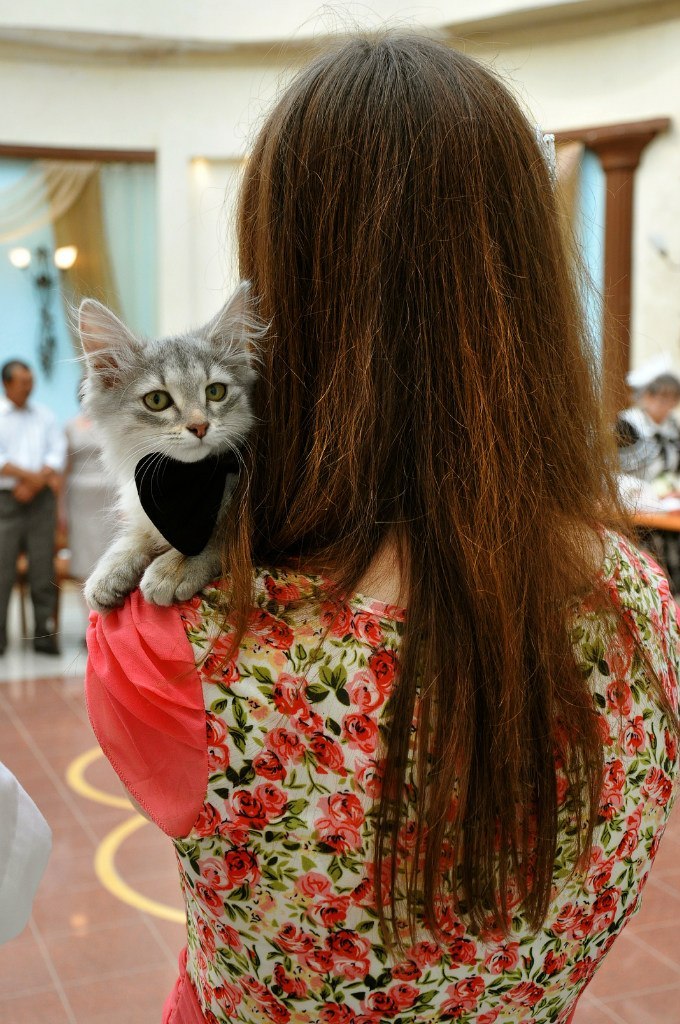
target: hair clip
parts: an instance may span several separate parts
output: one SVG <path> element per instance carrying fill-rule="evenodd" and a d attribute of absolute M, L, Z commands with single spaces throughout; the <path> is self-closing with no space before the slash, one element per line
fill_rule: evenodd
<path fill-rule="evenodd" d="M 536 140 L 540 149 L 547 167 L 551 182 L 555 185 L 557 181 L 557 164 L 555 142 L 555 136 L 551 133 L 544 133 L 538 124 L 535 129 Z"/>

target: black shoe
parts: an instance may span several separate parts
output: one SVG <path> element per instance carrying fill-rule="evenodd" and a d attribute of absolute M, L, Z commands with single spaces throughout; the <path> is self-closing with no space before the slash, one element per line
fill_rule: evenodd
<path fill-rule="evenodd" d="M 60 655 L 60 649 L 56 637 L 50 635 L 37 637 L 33 641 L 34 650 L 38 653 L 50 655 Z"/>

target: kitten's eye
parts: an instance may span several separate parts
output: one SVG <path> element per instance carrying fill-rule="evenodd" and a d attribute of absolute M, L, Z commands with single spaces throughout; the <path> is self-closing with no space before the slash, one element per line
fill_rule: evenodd
<path fill-rule="evenodd" d="M 159 390 L 155 390 L 144 395 L 142 400 L 147 408 L 152 411 L 162 411 L 174 404 L 172 397 L 167 391 Z"/>
<path fill-rule="evenodd" d="M 206 387 L 206 396 L 209 401 L 220 401 L 225 398 L 227 391 L 227 385 L 217 382 L 211 384 Z"/>

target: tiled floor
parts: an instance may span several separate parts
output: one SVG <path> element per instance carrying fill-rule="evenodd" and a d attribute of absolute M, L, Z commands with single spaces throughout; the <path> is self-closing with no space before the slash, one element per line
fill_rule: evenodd
<path fill-rule="evenodd" d="M 120 783 L 102 757 L 94 759 L 80 775 L 92 789 L 84 793 L 73 789 L 67 774 L 75 759 L 96 746 L 84 710 L 79 642 L 82 623 L 74 594 L 65 601 L 63 631 L 66 654 L 56 665 L 16 645 L 0 663 L 0 756 L 38 803 L 51 825 L 55 841 L 52 857 L 37 897 L 30 925 L 19 938 L 0 948 L 0 1021 L 4 1024 L 159 1024 L 163 1000 L 173 985 L 177 955 L 183 940 L 183 925 L 124 903 L 103 886 L 95 871 L 95 855 L 116 828 L 131 819 L 132 809 L 101 803 L 101 793 L 121 797 Z M 680 809 L 669 826 L 644 896 L 642 910 L 622 934 L 582 1000 L 574 1024 L 680 1024 Z M 147 823 L 124 840 L 115 853 L 116 874 L 131 890 L 176 914 L 181 906 L 172 851 L 166 839 Z"/>
<path fill-rule="evenodd" d="M 95 745 L 84 711 L 81 678 L 64 677 L 9 683 L 0 687 L 0 747 L 2 758 L 38 803 L 53 831 L 54 851 L 37 897 L 30 927 L 17 939 L 0 949 L 0 1019 L 3 1024 L 114 1024 L 147 1024 L 160 1020 L 162 1003 L 173 983 L 178 952 L 182 944 L 183 927 L 126 905 L 104 888 L 95 873 L 94 858 L 101 841 L 132 814 L 131 810 L 103 805 L 73 791 L 66 781 L 66 771 L 76 757 Z M 114 863 L 130 888 L 179 911 L 180 903 L 172 851 L 164 837 L 147 823 L 124 842 Z M 95 790 L 121 796 L 121 787 L 107 763 L 99 757 L 84 775 Z"/>
<path fill-rule="evenodd" d="M 106 836 L 133 816 L 132 810 L 100 803 L 97 793 L 123 796 L 118 779 L 101 756 L 82 773 L 97 799 L 74 792 L 66 777 L 73 760 L 97 745 L 86 718 L 82 691 L 84 615 L 74 592 L 69 592 L 62 604 L 62 657 L 57 659 L 33 654 L 30 645 L 15 638 L 0 661 L 0 758 L 17 776 L 47 817 L 53 832 L 53 852 L 35 902 L 32 920 L 22 936 L 0 948 L 0 1023 L 5 1024 L 159 1024 L 163 1002 L 174 983 L 178 953 L 183 943 L 183 925 L 141 911 L 123 902 L 103 887 L 94 870 L 95 853 Z M 147 822 L 125 840 L 116 852 L 115 865 L 121 877 L 134 891 L 179 912 L 181 905 L 172 850 L 165 838 Z M 12 608 L 10 636 L 18 637 L 17 607 Z"/>

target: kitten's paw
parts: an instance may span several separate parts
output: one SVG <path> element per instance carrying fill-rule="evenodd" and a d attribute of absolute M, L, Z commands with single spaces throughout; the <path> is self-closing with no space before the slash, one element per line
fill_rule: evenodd
<path fill-rule="evenodd" d="M 175 599 L 176 579 L 181 570 L 181 563 L 186 558 L 174 549 L 160 555 L 152 561 L 145 571 L 140 584 L 140 589 L 145 599 L 150 603 L 163 606 L 171 605 Z"/>
<path fill-rule="evenodd" d="M 159 556 L 148 566 L 141 581 L 140 588 L 146 600 L 154 604 L 166 606 L 176 601 L 188 600 L 204 587 L 220 570 L 214 559 L 203 555 L 187 557 L 173 549 Z"/>
<path fill-rule="evenodd" d="M 137 585 L 139 578 L 139 574 L 131 571 L 130 567 L 123 565 L 113 569 L 105 566 L 101 571 L 98 567 L 88 579 L 83 590 L 85 600 L 90 608 L 100 613 L 104 613 L 122 605 L 128 595 Z"/>

